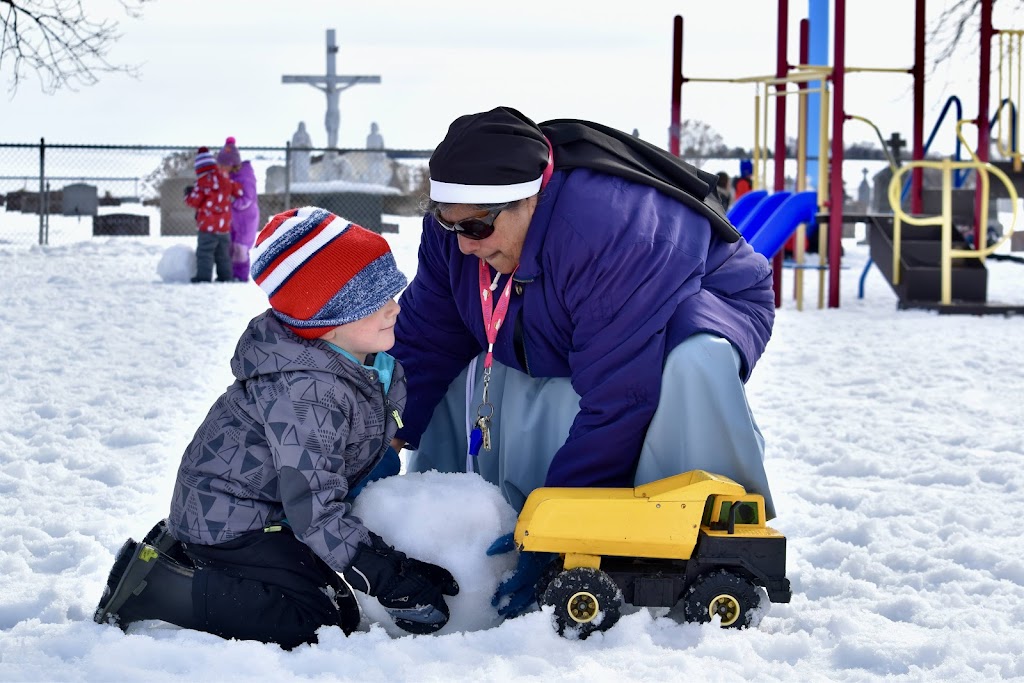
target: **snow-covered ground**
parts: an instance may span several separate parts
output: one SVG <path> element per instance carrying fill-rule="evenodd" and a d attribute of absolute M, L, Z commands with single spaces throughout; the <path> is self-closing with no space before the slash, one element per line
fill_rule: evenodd
<path fill-rule="evenodd" d="M 953 317 L 896 309 L 896 299 L 876 269 L 868 275 L 865 299 L 855 297 L 867 248 L 847 240 L 841 309 L 816 310 L 817 278 L 808 273 L 805 311 L 796 311 L 790 296 L 793 270 L 784 271 L 786 298 L 771 342 L 748 387 L 750 401 L 767 441 L 767 466 L 780 516 L 772 523 L 788 536 L 793 602 L 773 605 L 758 628 L 739 631 L 677 622 L 660 612 L 633 610 L 608 632 L 580 642 L 562 639 L 550 628 L 550 616 L 539 611 L 497 626 L 485 598 L 511 560 L 488 562 L 481 549 L 512 522 L 493 491 L 468 475 L 420 475 L 366 490 L 381 502 L 374 522 L 385 537 L 420 539 L 454 570 L 466 593 L 444 635 L 394 637 L 390 629 L 370 623 L 348 639 L 338 630 L 323 629 L 319 645 L 284 652 L 275 646 L 233 641 L 153 623 L 133 626 L 128 634 L 90 619 L 115 552 L 127 536 L 141 537 L 166 511 L 179 457 L 211 403 L 230 381 L 227 361 L 246 322 L 267 304 L 254 284 L 192 286 L 162 282 L 156 267 L 168 246 L 193 244 L 189 238 L 101 238 L 40 248 L 0 236 L 0 576 L 0 681 L 141 680 L 495 681 L 710 680 L 865 681 L 1007 680 L 1024 678 L 1024 431 L 1024 317 Z M 1024 303 L 1024 265 L 991 263 L 990 299 Z M 388 237 L 406 274 L 414 273 L 418 221 L 397 219 L 402 232 Z"/>

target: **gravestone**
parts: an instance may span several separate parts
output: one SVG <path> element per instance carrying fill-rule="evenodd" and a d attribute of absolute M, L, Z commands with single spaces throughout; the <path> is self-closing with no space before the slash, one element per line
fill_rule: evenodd
<path fill-rule="evenodd" d="M 291 198 L 292 206 L 318 206 L 355 223 L 371 231 L 381 232 L 382 199 L 380 194 L 356 192 L 310 192 L 308 193 L 292 193 Z"/>
<path fill-rule="evenodd" d="M 18 211 L 23 213 L 40 214 L 40 193 L 24 190 L 18 190 L 7 194 L 7 211 Z M 63 190 L 49 191 L 46 196 L 48 214 L 58 214 L 62 213 Z"/>
<path fill-rule="evenodd" d="M 867 211 L 871 205 L 871 187 L 867 179 L 869 171 L 865 167 L 862 171 L 863 176 L 861 182 L 858 187 L 858 194 L 857 201 L 860 206 L 860 211 L 863 212 Z"/>
<path fill-rule="evenodd" d="M 194 176 L 166 178 L 160 185 L 160 203 L 161 219 L 160 232 L 161 236 L 194 235 L 198 232 L 195 217 L 195 210 L 188 206 L 184 200 L 186 187 L 195 183 Z"/>
<path fill-rule="evenodd" d="M 63 189 L 62 214 L 66 216 L 96 216 L 98 207 L 98 195 L 96 186 L 83 183 L 67 184 Z"/>
<path fill-rule="evenodd" d="M 144 215 L 118 213 L 114 214 L 94 215 L 93 220 L 93 236 L 149 236 L 149 217 Z"/>

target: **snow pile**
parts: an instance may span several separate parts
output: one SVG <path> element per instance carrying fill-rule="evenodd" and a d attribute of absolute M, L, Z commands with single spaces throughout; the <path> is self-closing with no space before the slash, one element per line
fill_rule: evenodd
<path fill-rule="evenodd" d="M 369 484 L 356 499 L 353 511 L 367 526 L 389 543 L 413 558 L 443 566 L 451 572 L 459 584 L 460 591 L 457 596 L 445 598 L 452 614 L 449 622 L 438 634 L 487 629 L 502 622 L 489 602 L 500 579 L 515 566 L 517 552 L 488 557 L 485 550 L 498 536 L 512 531 L 516 523 L 516 513 L 503 498 L 497 488 L 476 475 L 463 473 L 445 474 L 432 471 L 388 478 Z M 356 592 L 366 620 L 381 624 L 391 636 L 404 635 L 374 598 Z"/>
<path fill-rule="evenodd" d="M 171 283 L 189 282 L 196 273 L 196 255 L 194 247 L 183 244 L 176 244 L 168 247 L 164 251 L 157 265 L 157 273 L 164 282 Z"/>

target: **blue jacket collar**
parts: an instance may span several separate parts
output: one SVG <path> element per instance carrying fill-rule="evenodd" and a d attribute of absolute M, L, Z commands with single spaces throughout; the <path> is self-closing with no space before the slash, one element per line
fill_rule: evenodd
<path fill-rule="evenodd" d="M 523 282 L 530 282 L 537 278 L 542 272 L 541 254 L 558 194 L 567 174 L 561 171 L 556 171 L 541 194 L 533 215 L 524 243 L 518 268 L 515 275 L 515 280 Z"/>

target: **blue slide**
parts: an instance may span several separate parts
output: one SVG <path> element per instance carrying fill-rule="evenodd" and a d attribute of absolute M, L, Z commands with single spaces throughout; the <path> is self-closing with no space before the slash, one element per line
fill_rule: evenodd
<path fill-rule="evenodd" d="M 809 236 L 816 230 L 815 219 L 818 207 L 816 191 L 805 191 L 794 194 L 786 193 L 788 196 L 784 199 L 764 222 L 762 227 L 749 236 L 744 235 L 755 251 L 771 258 L 782 248 L 788 238 L 793 234 L 800 224 L 807 224 Z"/>
<path fill-rule="evenodd" d="M 727 213 L 727 217 L 734 226 L 739 226 L 748 215 L 753 211 L 756 206 L 768 193 L 764 190 L 752 190 L 741 196 L 730 208 Z"/>
<path fill-rule="evenodd" d="M 759 231 L 773 213 L 793 193 L 786 191 L 781 191 L 766 195 L 742 222 L 736 225 L 737 229 L 748 242 L 755 233 Z"/>

